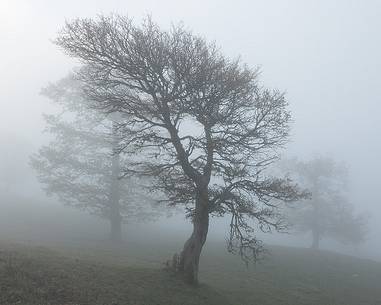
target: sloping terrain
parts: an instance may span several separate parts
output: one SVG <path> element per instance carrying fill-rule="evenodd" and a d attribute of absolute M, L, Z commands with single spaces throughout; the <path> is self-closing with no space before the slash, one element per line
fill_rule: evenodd
<path fill-rule="evenodd" d="M 33 249 L 14 247 L 6 250 L 3 246 L 0 253 L 0 304 L 9 305 L 17 304 L 26 305 L 86 305 L 115 305 L 119 304 L 138 305 L 157 305 L 161 304 L 174 305 L 182 304 L 186 305 L 207 304 L 228 304 L 222 296 L 209 287 L 204 285 L 197 289 L 184 284 L 169 273 L 159 269 L 138 268 L 108 265 L 92 261 L 64 257 L 54 252 L 41 248 Z"/>
<path fill-rule="evenodd" d="M 44 247 L 32 247 L 0 243 L 0 304 L 45 305 L 168 305 L 208 304 L 213 305 L 250 305 L 254 304 L 267 305 L 316 305 L 376 305 L 381 304 L 381 264 L 375 262 L 322 251 L 317 253 L 304 249 L 280 247 L 271 247 L 271 254 L 260 264 L 246 268 L 237 257 L 225 254 L 221 243 L 209 244 L 202 259 L 201 286 L 195 289 L 184 284 L 172 274 L 163 270 L 163 264 L 153 262 L 149 264 L 142 263 L 154 258 L 155 252 L 148 253 L 144 248 L 139 256 L 138 245 L 131 252 L 121 248 L 111 250 L 106 247 L 50 250 Z M 162 260 L 165 250 L 157 252 L 157 261 Z"/>

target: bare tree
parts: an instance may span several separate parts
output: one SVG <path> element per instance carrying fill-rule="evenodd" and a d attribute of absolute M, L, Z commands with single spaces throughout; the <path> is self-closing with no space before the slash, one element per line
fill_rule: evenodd
<path fill-rule="evenodd" d="M 223 56 L 216 46 L 193 34 L 180 26 L 174 26 L 168 31 L 162 30 L 148 17 L 140 27 L 135 25 L 126 16 L 112 16 L 95 19 L 78 19 L 66 24 L 55 42 L 69 55 L 80 59 L 85 65 L 76 75 L 82 82 L 86 93 L 98 108 L 108 112 L 118 111 L 132 118 L 120 124 L 120 128 L 126 133 L 134 132 L 134 137 L 124 141 L 125 148 L 133 153 L 144 150 L 149 157 L 136 163 L 136 170 L 157 177 L 154 187 L 167 195 L 167 201 L 172 205 L 184 204 L 193 223 L 193 232 L 185 244 L 180 256 L 178 269 L 189 283 L 197 284 L 200 253 L 207 237 L 210 215 L 221 216 L 231 214 L 230 234 L 228 240 L 228 251 L 239 253 L 245 261 L 257 257 L 263 249 L 261 242 L 255 238 L 255 222 L 261 231 L 284 230 L 284 222 L 276 207 L 283 201 L 292 201 L 304 195 L 289 180 L 265 176 L 264 171 L 277 157 L 277 149 L 285 144 L 288 136 L 290 117 L 283 94 L 260 87 L 257 82 L 257 71 L 249 68 L 238 60 L 231 60 Z"/>
<path fill-rule="evenodd" d="M 79 82 L 70 76 L 42 90 L 44 95 L 54 101 L 61 111 L 57 114 L 45 115 L 47 130 L 52 138 L 51 142 L 39 150 L 38 154 L 32 155 L 31 164 L 37 171 L 39 180 L 43 183 L 48 194 L 54 194 L 67 205 L 86 210 L 94 214 L 110 220 L 110 239 L 119 242 L 122 238 L 122 223 L 128 219 L 136 218 L 140 220 L 152 218 L 159 211 L 150 206 L 154 202 L 146 193 L 138 178 L 126 176 L 121 180 L 123 167 L 128 166 L 128 160 L 120 151 L 121 136 L 117 123 L 120 118 L 115 114 L 111 115 L 105 115 L 91 108 L 81 89 Z"/>
<path fill-rule="evenodd" d="M 293 223 L 296 230 L 300 232 L 311 232 L 312 238 L 311 248 L 318 249 L 320 241 L 323 237 L 330 237 L 342 243 L 348 243 L 357 244 L 364 241 L 366 233 L 366 218 L 362 215 L 356 215 L 354 211 L 353 207 L 347 198 L 347 192 L 348 174 L 346 166 L 342 163 L 337 163 L 333 159 L 326 157 L 317 157 L 313 159 L 305 162 L 295 159 L 283 160 L 281 167 L 289 173 L 302 186 L 309 189 L 311 193 L 311 198 L 298 204 L 298 209 L 291 208 L 289 211 L 289 219 Z"/>

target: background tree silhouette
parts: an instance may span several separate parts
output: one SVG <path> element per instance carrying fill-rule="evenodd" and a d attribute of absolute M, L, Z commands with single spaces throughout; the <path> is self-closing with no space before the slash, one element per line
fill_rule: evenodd
<path fill-rule="evenodd" d="M 128 167 L 128 159 L 120 151 L 121 134 L 118 128 L 118 121 L 121 117 L 116 113 L 109 116 L 91 108 L 89 103 L 81 90 L 80 84 L 71 75 L 44 89 L 42 93 L 61 108 L 58 114 L 45 115 L 46 129 L 53 138 L 48 145 L 42 147 L 39 152 L 31 157 L 31 163 L 37 172 L 39 180 L 44 186 L 47 193 L 57 195 L 59 199 L 67 205 L 82 209 L 106 219 L 110 220 L 110 238 L 115 241 L 120 241 L 122 237 L 122 223 L 128 219 L 148 220 L 153 218 L 159 211 L 153 204 L 153 200 L 144 187 L 145 180 L 125 174 L 121 180 L 123 168 Z"/>
<path fill-rule="evenodd" d="M 347 198 L 347 178 L 348 174 L 346 166 L 342 163 L 335 162 L 332 158 L 326 157 L 317 157 L 308 161 L 302 161 L 295 159 L 282 160 L 282 169 L 291 173 L 290 174 L 299 184 L 308 189 L 311 193 L 311 198 L 300 203 L 297 209 L 293 208 L 289 209 L 290 217 L 290 222 L 294 224 L 295 229 L 300 232 L 311 232 L 312 238 L 312 243 L 311 248 L 318 249 L 320 240 L 325 237 L 329 237 L 343 243 L 350 243 L 357 244 L 364 241 L 366 234 L 366 229 L 367 219 L 362 215 L 356 215 L 352 205 Z"/>

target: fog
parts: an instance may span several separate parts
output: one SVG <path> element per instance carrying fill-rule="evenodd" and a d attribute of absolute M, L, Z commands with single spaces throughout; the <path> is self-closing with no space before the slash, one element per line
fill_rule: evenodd
<path fill-rule="evenodd" d="M 65 21 L 80 17 L 95 17 L 99 14 L 119 13 L 127 15 L 138 22 L 148 14 L 165 29 L 173 23 L 183 22 L 187 29 L 217 43 L 225 55 L 232 57 L 240 56 L 242 61 L 261 70 L 260 81 L 264 86 L 285 91 L 293 119 L 290 140 L 283 154 L 305 160 L 318 155 L 329 156 L 349 166 L 349 197 L 357 212 L 369 214 L 369 230 L 365 243 L 355 246 L 343 246 L 329 240 L 322 241 L 322 248 L 381 261 L 381 211 L 379 193 L 381 165 L 380 116 L 381 77 L 379 72 L 381 68 L 380 1 L 373 0 L 359 1 L 340 0 L 332 1 L 281 1 L 220 1 L 214 0 L 176 1 L 172 0 L 108 1 L 85 1 L 0 0 L 0 144 L 0 183 L 2 191 L 0 198 L 0 239 L 21 242 L 40 243 L 44 240 L 59 241 L 101 240 L 107 238 L 108 223 L 83 211 L 63 206 L 55 197 L 47 197 L 37 181 L 35 172 L 29 165 L 29 157 L 49 141 L 49 135 L 43 132 L 45 125 L 41 114 L 55 112 L 55 106 L 40 94 L 41 88 L 66 76 L 79 63 L 68 57 L 52 43 Z M 129 239 L 137 241 L 143 236 L 145 241 L 163 238 L 179 240 L 179 249 L 191 231 L 191 225 L 183 214 L 174 212 L 172 217 L 162 217 L 151 223 L 129 223 L 124 230 Z M 258 233 L 265 243 L 309 247 L 309 235 L 269 234 Z M 210 240 L 226 240 L 229 219 L 213 219 L 210 228 Z"/>

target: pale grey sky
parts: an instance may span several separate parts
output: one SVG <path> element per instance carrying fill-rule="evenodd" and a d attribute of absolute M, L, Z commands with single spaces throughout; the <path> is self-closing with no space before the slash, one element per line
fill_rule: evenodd
<path fill-rule="evenodd" d="M 273 0 L 249 1 L 195 0 L 191 1 L 161 0 L 118 1 L 114 0 L 65 0 L 0 0 L 0 136 L 1 150 L 7 150 L 6 134 L 15 134 L 26 141 L 30 150 L 25 152 L 25 158 L 44 141 L 41 132 L 43 125 L 41 113 L 49 110 L 51 106 L 38 94 L 41 87 L 66 75 L 74 63 L 60 52 L 51 42 L 66 19 L 78 17 L 93 17 L 97 14 L 115 12 L 128 15 L 138 21 L 148 13 L 165 28 L 172 22 L 183 21 L 187 27 L 211 40 L 215 40 L 225 53 L 234 57 L 240 55 L 243 61 L 252 66 L 260 66 L 262 71 L 262 84 L 286 91 L 294 119 L 292 142 L 288 148 L 289 154 L 307 157 L 315 153 L 330 154 L 350 165 L 352 185 L 351 190 L 353 201 L 359 210 L 369 210 L 373 216 L 372 225 L 374 237 L 377 230 L 381 234 L 381 211 L 379 195 L 381 164 L 381 108 L 380 104 L 381 88 L 381 1 L 363 0 Z"/>

